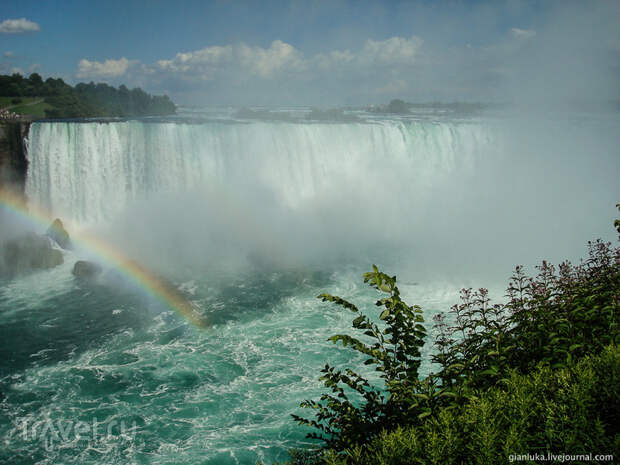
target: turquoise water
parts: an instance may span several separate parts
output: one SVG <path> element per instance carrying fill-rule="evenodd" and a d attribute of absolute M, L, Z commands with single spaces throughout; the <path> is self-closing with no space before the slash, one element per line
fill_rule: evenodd
<path fill-rule="evenodd" d="M 42 122 L 33 124 L 28 139 L 29 169 L 25 188 L 29 201 L 62 218 L 70 231 L 96 238 L 168 279 L 213 325 L 200 331 L 114 268 L 95 250 L 64 251 L 64 265 L 0 283 L 0 463 L 81 464 L 248 464 L 285 460 L 287 448 L 311 446 L 289 415 L 303 413 L 298 403 L 325 392 L 317 378 L 326 361 L 337 366 L 360 366 L 361 358 L 326 341 L 330 335 L 350 331 L 351 315 L 316 299 L 324 291 L 347 298 L 374 315 L 377 294 L 362 283 L 361 275 L 374 263 L 398 277 L 404 300 L 423 307 L 427 321 L 457 302 L 460 286 L 492 286 L 492 295 L 499 297 L 514 264 L 533 265 L 543 258 L 555 261 L 583 256 L 585 241 L 601 236 L 613 238 L 611 223 L 618 194 L 620 120 L 615 116 L 610 121 L 476 120 L 423 119 L 371 120 L 355 123 L 292 123 L 221 121 Z M 91 259 L 104 265 L 104 273 L 94 282 L 77 281 L 70 272 L 77 259 Z M 45 230 L 0 208 L 0 240 L 12 229 Z M 423 354 L 422 375 L 430 371 L 428 345 Z"/>
<path fill-rule="evenodd" d="M 57 269 L 2 283 L 0 294 L 1 361 L 0 388 L 2 395 L 0 429 L 4 444 L 0 457 L 6 463 L 78 464 L 165 463 L 245 464 L 286 459 L 286 448 L 308 445 L 304 431 L 295 425 L 289 414 L 300 413 L 299 401 L 316 397 L 323 391 L 317 377 L 325 362 L 348 365 L 360 362 L 356 356 L 325 341 L 332 334 L 349 331 L 351 316 L 316 299 L 320 292 L 327 291 L 349 297 L 372 312 L 375 293 L 362 285 L 358 268 L 334 272 L 250 272 L 234 276 L 188 281 L 177 284 L 189 299 L 207 312 L 214 326 L 205 330 L 195 329 L 162 304 L 109 270 L 95 283 L 76 282 L 69 274 L 73 254 L 66 252 L 66 263 Z M 416 298 L 416 286 L 404 284 L 404 292 Z"/>
<path fill-rule="evenodd" d="M 324 291 L 359 300 L 374 312 L 375 294 L 362 284 L 361 276 L 375 260 L 394 265 L 405 260 L 395 243 L 411 243 L 401 209 L 424 201 L 423 187 L 443 179 L 456 169 L 469 173 L 491 138 L 488 129 L 478 124 L 378 122 L 370 124 L 177 123 L 132 121 L 108 123 L 34 123 L 28 141 L 30 163 L 26 187 L 29 200 L 61 217 L 70 230 L 80 230 L 104 241 L 170 280 L 213 325 L 200 331 L 178 317 L 174 312 L 110 268 L 96 283 L 77 282 L 71 275 L 71 265 L 80 257 L 106 263 L 93 249 L 65 253 L 64 266 L 5 282 L 0 287 L 0 368 L 2 460 L 12 463 L 176 463 L 249 464 L 286 459 L 287 448 L 308 446 L 304 431 L 290 419 L 303 399 L 319 397 L 323 390 L 318 380 L 323 364 L 348 365 L 360 361 L 349 351 L 335 348 L 326 338 L 349 329 L 351 317 L 315 298 Z M 401 200 L 394 202 L 394 191 L 363 193 L 363 187 L 384 183 L 387 177 L 400 180 Z M 443 298 L 444 286 L 437 291 L 419 292 L 428 302 L 439 295 L 435 310 L 455 300 Z M 402 291 L 417 293 L 412 275 Z"/>

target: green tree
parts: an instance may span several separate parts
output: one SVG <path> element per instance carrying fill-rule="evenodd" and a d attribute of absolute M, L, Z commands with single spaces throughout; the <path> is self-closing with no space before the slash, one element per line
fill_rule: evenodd
<path fill-rule="evenodd" d="M 402 100 L 398 99 L 394 99 L 387 105 L 386 110 L 388 113 L 403 114 L 409 113 L 409 105 Z"/>
<path fill-rule="evenodd" d="M 61 79 L 48 78 L 44 81 L 38 73 L 32 73 L 26 80 L 20 74 L 16 73 L 10 76 L 0 74 L 0 96 L 14 97 L 31 96 L 46 96 L 46 102 L 52 107 L 45 110 L 48 118 L 108 117 L 114 117 L 175 114 L 176 108 L 174 104 L 167 96 L 152 96 L 138 88 L 130 90 L 123 84 L 117 89 L 104 83 L 80 83 L 72 88 Z"/>
<path fill-rule="evenodd" d="M 373 385 L 362 375 L 350 368 L 338 370 L 326 363 L 321 379 L 329 391 L 317 401 L 307 400 L 300 405 L 316 412 L 313 420 L 293 415 L 298 424 L 314 428 L 308 437 L 322 440 L 327 453 L 314 454 L 318 463 L 340 463 L 340 452 L 348 453 L 347 463 L 498 463 L 497 452 L 532 450 L 536 447 L 562 452 L 581 444 L 584 454 L 598 448 L 586 448 L 587 444 L 619 450 L 618 413 L 618 347 L 620 340 L 620 247 L 612 247 L 611 243 L 599 240 L 588 243 L 588 257 L 576 265 L 565 262 L 556 267 L 543 261 L 535 276 L 527 276 L 519 265 L 509 282 L 506 303 L 491 304 L 487 289 L 462 289 L 460 303 L 452 307 L 450 319 L 442 314 L 435 316 L 436 352 L 430 357 L 438 369 L 423 379 L 419 378 L 420 352 L 426 336 L 420 308 L 402 302 L 395 278 L 386 275 L 373 266 L 373 271 L 364 274 L 364 281 L 387 295 L 375 303 L 381 310 L 378 323 L 360 312 L 357 306 L 339 297 L 326 294 L 318 296 L 358 315 L 351 323 L 360 336 L 336 335 L 329 339 L 366 356 L 365 364 L 374 366 L 383 380 L 383 385 Z M 602 369 L 601 381 L 592 380 L 588 370 L 580 381 L 566 382 L 576 363 L 608 351 L 614 352 L 613 371 Z M 418 438 L 409 453 L 390 452 L 385 461 L 362 460 L 369 453 L 381 452 L 388 444 L 384 438 L 397 428 L 404 428 L 406 442 Z M 514 389 L 514 412 L 503 418 L 507 390 Z M 488 452 L 479 462 L 463 455 L 464 450 Z M 591 390 L 580 403 L 571 399 L 580 397 L 579 389 Z M 549 413 L 555 404 L 562 405 L 556 416 Z M 542 378 L 554 380 L 555 386 L 544 386 Z M 620 219 L 613 222 L 620 234 Z M 449 462 L 445 456 L 450 449 L 453 453 Z M 436 447 L 430 454 L 426 442 Z M 471 443 L 483 445 L 471 449 Z"/>
<path fill-rule="evenodd" d="M 340 451 L 359 443 L 365 443 L 393 424 L 414 424 L 431 413 L 435 398 L 442 395 L 441 390 L 437 391 L 432 380 L 418 381 L 418 371 L 420 364 L 420 349 L 424 344 L 426 332 L 420 307 L 407 305 L 401 298 L 395 279 L 381 272 L 373 264 L 373 271 L 364 274 L 364 282 L 386 295 L 375 303 L 382 309 L 379 315 L 380 325 L 364 314 L 353 304 L 339 297 L 326 294 L 319 295 L 322 300 L 331 302 L 358 315 L 352 322 L 353 328 L 362 334 L 369 342 L 344 334 L 336 335 L 329 338 L 335 344 L 340 343 L 366 356 L 365 365 L 373 365 L 383 381 L 384 386 L 374 386 L 365 377 L 351 369 L 339 370 L 326 363 L 321 380 L 332 393 L 322 395 L 320 401 L 306 400 L 300 406 L 317 411 L 313 420 L 292 415 L 299 424 L 313 427 L 320 432 L 309 433 L 308 437 L 323 440 L 330 449 Z"/>

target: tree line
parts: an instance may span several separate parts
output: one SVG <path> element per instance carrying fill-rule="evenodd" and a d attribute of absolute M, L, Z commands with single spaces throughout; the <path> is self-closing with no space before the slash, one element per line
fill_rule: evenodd
<path fill-rule="evenodd" d="M 46 117 L 51 118 L 110 117 L 153 116 L 175 114 L 175 105 L 166 95 L 158 96 L 151 95 L 139 88 L 128 89 L 124 84 L 116 88 L 104 83 L 80 83 L 73 87 L 65 82 L 60 78 L 49 77 L 44 81 L 38 73 L 32 73 L 28 78 L 17 73 L 10 75 L 0 75 L 0 97 L 13 97 L 17 100 L 21 97 L 41 97 L 53 108 L 45 109 Z"/>

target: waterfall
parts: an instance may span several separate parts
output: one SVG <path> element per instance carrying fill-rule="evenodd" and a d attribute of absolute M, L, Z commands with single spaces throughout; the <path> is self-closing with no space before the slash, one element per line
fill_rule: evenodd
<path fill-rule="evenodd" d="M 491 143 L 491 132 L 479 122 L 453 123 L 388 121 L 372 123 L 338 124 L 250 123 L 218 123 L 192 124 L 128 121 L 124 122 L 45 122 L 32 124 L 28 144 L 29 167 L 25 191 L 31 201 L 77 224 L 91 224 L 112 218 L 133 201 L 157 193 L 190 190 L 216 183 L 259 186 L 270 191 L 285 205 L 295 209 L 326 190 L 336 190 L 343 184 L 367 188 L 371 182 L 385 182 L 386 176 L 396 182 L 416 184 L 415 194 L 420 195 L 441 177 L 453 172 L 472 169 L 484 148 Z M 402 191 L 404 184 L 384 188 Z"/>

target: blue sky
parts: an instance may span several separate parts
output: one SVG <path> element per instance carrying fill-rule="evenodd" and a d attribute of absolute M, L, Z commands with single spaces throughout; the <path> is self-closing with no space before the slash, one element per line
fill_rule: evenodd
<path fill-rule="evenodd" d="M 70 82 L 90 81 L 139 86 L 153 93 L 168 93 L 179 103 L 283 104 L 287 103 L 358 104 L 381 102 L 398 97 L 413 100 L 508 100 L 531 94 L 533 99 L 548 92 L 543 83 L 560 73 L 571 81 L 559 86 L 558 99 L 570 96 L 589 83 L 599 86 L 595 96 L 614 97 L 614 81 L 618 76 L 620 7 L 613 1 L 592 2 L 480 1 L 229 1 L 51 1 L 3 0 L 0 12 L 0 73 L 38 71 L 43 77 L 58 76 Z M 528 85 L 521 89 L 524 79 Z"/>

